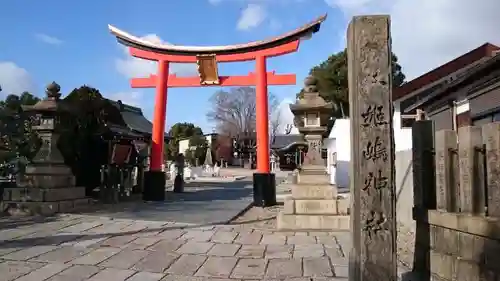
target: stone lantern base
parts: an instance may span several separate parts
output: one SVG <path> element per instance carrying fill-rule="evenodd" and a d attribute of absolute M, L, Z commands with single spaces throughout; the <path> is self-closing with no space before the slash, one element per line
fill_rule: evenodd
<path fill-rule="evenodd" d="M 40 164 L 38 165 L 28 165 L 24 178 L 18 181 L 18 186 L 4 189 L 3 194 L 3 202 L 1 202 L 1 210 L 5 213 L 13 215 L 52 215 L 56 213 L 75 211 L 91 204 L 93 199 L 85 197 L 85 187 L 74 187 L 74 178 L 69 167 L 62 165 L 52 165 Z"/>
<path fill-rule="evenodd" d="M 343 230 L 348 231 L 350 228 L 350 219 L 349 215 L 350 201 L 348 197 L 342 197 L 337 194 L 337 187 L 329 184 L 328 177 L 323 167 L 318 167 L 311 166 L 304 167 L 299 175 L 298 183 L 291 186 L 292 196 L 285 198 L 283 211 L 278 214 L 277 221 L 277 226 L 278 230 L 287 231 L 321 231 L 323 230 L 328 231 Z"/>

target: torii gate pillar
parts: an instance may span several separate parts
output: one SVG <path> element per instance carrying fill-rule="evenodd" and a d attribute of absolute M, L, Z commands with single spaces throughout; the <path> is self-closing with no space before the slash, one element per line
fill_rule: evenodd
<path fill-rule="evenodd" d="M 143 199 L 149 201 L 163 201 L 165 197 L 165 185 L 166 177 L 162 167 L 164 163 L 164 147 L 167 99 L 167 89 L 175 87 L 226 86 L 256 86 L 256 120 L 257 170 L 254 176 L 254 204 L 258 206 L 270 206 L 276 204 L 276 190 L 275 175 L 270 172 L 270 154 L 268 108 L 268 85 L 296 85 L 296 77 L 292 74 L 283 74 L 279 75 L 272 72 L 267 72 L 266 65 L 267 58 L 279 56 L 297 51 L 301 38 L 308 37 L 319 30 L 321 23 L 326 19 L 325 15 L 293 31 L 271 39 L 235 45 L 206 47 L 166 45 L 148 42 L 109 25 L 110 32 L 115 35 L 119 42 L 129 47 L 130 54 L 135 57 L 158 62 L 158 68 L 157 73 L 145 78 L 133 78 L 130 85 L 134 88 L 156 88 L 152 135 L 150 169 L 145 175 L 145 184 Z M 242 76 L 219 76 L 217 65 L 222 62 L 238 62 L 255 60 L 255 72 Z M 197 63 L 199 76 L 195 77 L 178 77 L 174 74 L 169 74 L 169 63 Z"/>

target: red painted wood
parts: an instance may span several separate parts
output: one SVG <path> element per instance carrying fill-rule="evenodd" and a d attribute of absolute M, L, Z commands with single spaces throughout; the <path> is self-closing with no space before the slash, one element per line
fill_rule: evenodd
<path fill-rule="evenodd" d="M 168 76 L 168 88 L 185 87 L 198 87 L 221 86 L 255 86 L 257 83 L 257 75 L 254 73 L 250 73 L 246 76 L 222 76 L 219 78 L 221 83 L 218 85 L 200 85 L 200 77 L 179 77 L 174 74 Z M 267 81 L 268 85 L 296 85 L 296 75 L 292 74 L 286 74 L 276 75 L 275 72 L 267 72 Z M 131 88 L 154 88 L 157 84 L 157 75 L 152 75 L 147 78 L 131 78 Z"/>
<path fill-rule="evenodd" d="M 270 173 L 270 156 L 269 141 L 268 98 L 267 86 L 269 81 L 267 80 L 268 76 L 266 70 L 266 57 L 256 57 L 256 70 L 257 74 L 256 85 L 256 133 L 257 139 L 256 143 L 257 147 L 257 171 L 260 173 Z"/>
<path fill-rule="evenodd" d="M 297 52 L 301 40 L 297 40 L 285 44 L 266 49 L 253 52 L 225 55 L 216 55 L 217 63 L 226 62 L 235 62 L 256 60 L 256 73 L 250 73 L 245 76 L 221 76 L 219 85 L 201 85 L 199 77 L 178 77 L 174 74 L 168 74 L 168 63 L 197 63 L 196 56 L 188 55 L 189 56 L 161 54 L 134 48 L 129 48 L 130 54 L 135 57 L 159 62 L 157 75 L 152 75 L 146 78 L 131 78 L 131 88 L 156 88 L 155 106 L 154 110 L 150 170 L 160 170 L 163 163 L 163 155 L 164 143 L 163 139 L 166 114 L 167 88 L 184 87 L 229 86 L 256 86 L 257 104 L 257 127 L 258 159 L 257 168 L 260 173 L 270 173 L 269 154 L 268 116 L 267 85 L 296 85 L 296 75 L 292 74 L 277 75 L 273 72 L 266 72 L 266 58 Z"/>
<path fill-rule="evenodd" d="M 258 57 L 272 57 L 279 56 L 295 52 L 299 49 L 300 40 L 296 40 L 285 44 L 266 49 L 253 52 L 237 54 L 223 55 L 216 55 L 217 62 L 230 62 L 249 61 L 254 60 Z M 186 55 L 188 56 L 178 55 L 161 54 L 130 47 L 129 51 L 132 56 L 143 59 L 157 61 L 168 61 L 172 63 L 196 63 L 196 56 Z"/>
<path fill-rule="evenodd" d="M 154 108 L 152 131 L 151 157 L 150 162 L 150 171 L 161 171 L 163 162 L 164 152 L 163 154 L 164 146 L 164 137 L 166 117 L 167 101 L 167 96 L 169 73 L 169 61 L 160 61 L 158 64 L 158 75 L 163 79 L 156 79 L 154 87 L 156 87 L 155 103 Z"/>

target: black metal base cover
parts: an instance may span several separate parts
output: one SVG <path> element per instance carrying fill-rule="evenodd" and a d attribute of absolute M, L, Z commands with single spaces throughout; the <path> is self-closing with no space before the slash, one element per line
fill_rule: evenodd
<path fill-rule="evenodd" d="M 253 193 L 254 205 L 260 207 L 268 207 L 277 205 L 276 194 L 276 183 L 275 174 L 271 173 L 253 173 Z"/>
<path fill-rule="evenodd" d="M 184 192 L 184 180 L 182 175 L 177 175 L 174 180 L 174 185 L 173 192 L 177 193 L 181 193 Z"/>
<path fill-rule="evenodd" d="M 144 201 L 165 201 L 165 194 L 166 174 L 162 171 L 146 171 L 144 174 L 144 188 L 142 197 Z"/>

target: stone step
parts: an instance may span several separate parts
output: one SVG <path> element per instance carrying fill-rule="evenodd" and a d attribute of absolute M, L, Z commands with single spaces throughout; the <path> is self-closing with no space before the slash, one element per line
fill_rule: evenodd
<path fill-rule="evenodd" d="M 50 202 L 36 202 L 14 201 L 5 201 L 0 203 L 0 207 L 3 212 L 12 215 L 20 215 L 27 216 L 40 215 L 44 216 L 53 215 L 57 213 L 62 213 L 74 211 L 79 210 L 91 205 L 93 202 L 91 198 L 82 198 L 80 199 L 66 200 Z"/>
<path fill-rule="evenodd" d="M 337 198 L 337 190 L 335 186 L 327 185 L 291 185 L 292 195 L 293 199 L 333 199 Z"/>
<path fill-rule="evenodd" d="M 277 229 L 281 231 L 300 230 L 302 231 L 307 230 L 315 230 L 338 231 L 350 231 L 350 216 L 334 215 L 294 215 L 279 213 L 277 217 Z"/>
<path fill-rule="evenodd" d="M 19 187 L 13 188 L 5 188 L 3 194 L 3 201 L 14 201 L 45 202 L 51 202 L 65 200 L 71 200 L 76 199 L 85 198 L 85 187 L 75 187 L 53 188 Z"/>
<path fill-rule="evenodd" d="M 341 198 L 342 199 L 330 199 L 326 200 L 316 199 L 296 200 L 290 197 L 285 199 L 283 212 L 286 214 L 294 214 L 317 215 L 349 215 L 349 200 Z"/>
<path fill-rule="evenodd" d="M 298 184 L 313 185 L 328 185 L 330 184 L 328 175 L 308 174 L 299 174 L 297 179 L 298 183 Z"/>

